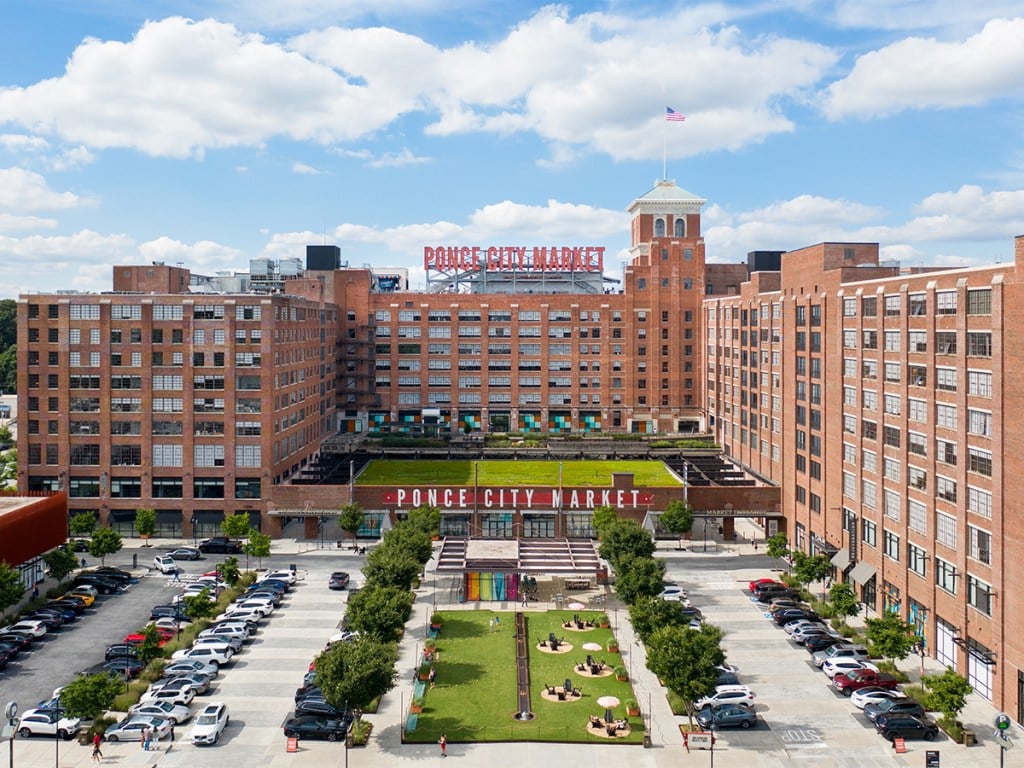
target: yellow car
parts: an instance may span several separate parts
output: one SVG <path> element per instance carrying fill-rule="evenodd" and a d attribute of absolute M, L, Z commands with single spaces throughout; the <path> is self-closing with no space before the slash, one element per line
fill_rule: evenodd
<path fill-rule="evenodd" d="M 85 604 L 88 607 L 92 606 L 96 599 L 94 595 L 87 591 L 82 591 L 74 590 L 65 595 L 66 596 L 75 597 L 81 599 Z"/>

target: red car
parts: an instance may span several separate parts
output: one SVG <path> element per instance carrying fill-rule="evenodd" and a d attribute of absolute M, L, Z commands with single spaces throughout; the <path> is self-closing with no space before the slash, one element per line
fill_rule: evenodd
<path fill-rule="evenodd" d="M 837 673 L 834 677 L 832 683 L 836 690 L 848 696 L 855 691 L 865 687 L 872 686 L 883 688 L 889 690 L 895 690 L 899 681 L 894 676 L 869 669 L 855 669 Z"/>
<path fill-rule="evenodd" d="M 144 633 L 139 632 L 131 634 L 125 636 L 124 643 L 134 645 L 138 645 L 144 642 L 146 638 Z M 172 632 L 163 628 L 157 628 L 158 640 L 158 645 L 162 647 L 174 636 Z"/>
<path fill-rule="evenodd" d="M 748 587 L 751 592 L 753 592 L 757 590 L 759 586 L 771 584 L 782 584 L 769 576 L 768 578 L 761 578 L 753 580 L 748 583 Z"/>

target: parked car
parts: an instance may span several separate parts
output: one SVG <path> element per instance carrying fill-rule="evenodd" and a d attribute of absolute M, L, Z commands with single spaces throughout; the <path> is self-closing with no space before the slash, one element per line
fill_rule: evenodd
<path fill-rule="evenodd" d="M 820 621 L 821 617 L 815 612 L 809 609 L 793 608 L 782 608 L 772 614 L 774 622 L 779 626 L 783 626 L 792 621 L 800 619 L 816 621 Z"/>
<path fill-rule="evenodd" d="M 722 704 L 715 707 L 709 707 L 696 712 L 696 718 L 699 724 L 705 728 L 712 727 L 716 728 L 733 727 L 749 728 L 756 724 L 757 718 L 756 714 L 746 707 L 730 704 Z"/>
<path fill-rule="evenodd" d="M 216 744 L 227 725 L 229 721 L 228 709 L 226 704 L 222 702 L 211 702 L 197 716 L 188 739 L 194 744 Z"/>
<path fill-rule="evenodd" d="M 855 669 L 849 671 L 836 673 L 832 679 L 832 683 L 836 690 L 848 696 L 852 695 L 855 690 L 866 687 L 877 687 L 895 689 L 898 684 L 898 679 L 892 675 L 868 669 Z"/>
<path fill-rule="evenodd" d="M 342 571 L 336 571 L 329 576 L 328 585 L 329 589 L 336 590 L 343 590 L 347 588 L 350 581 L 350 577 L 349 573 Z"/>
<path fill-rule="evenodd" d="M 188 659 L 208 662 L 212 664 L 222 665 L 229 664 L 235 652 L 226 644 L 218 646 L 209 645 L 197 646 L 190 648 L 177 651 L 172 655 L 172 659 Z"/>
<path fill-rule="evenodd" d="M 217 675 L 219 671 L 219 666 L 200 660 L 182 659 L 163 667 L 161 674 L 163 678 L 170 678 L 185 675 L 200 674 L 206 676 L 213 677 Z"/>
<path fill-rule="evenodd" d="M 200 552 L 206 554 L 241 554 L 243 550 L 240 542 L 226 537 L 214 537 L 203 541 L 197 546 Z"/>
<path fill-rule="evenodd" d="M 29 619 L 27 620 L 22 620 L 14 624 L 4 627 L 2 631 L 7 632 L 27 633 L 38 639 L 44 637 L 48 631 L 45 624 L 42 621 Z"/>
<path fill-rule="evenodd" d="M 167 687 L 154 683 L 140 698 L 140 702 L 167 701 L 187 706 L 192 702 L 196 695 L 195 689 L 189 686 L 173 687 Z"/>
<path fill-rule="evenodd" d="M 189 618 L 182 606 L 167 604 L 162 604 L 153 607 L 150 613 L 150 620 L 156 620 L 162 618 L 169 618 L 177 620 L 188 620 Z"/>
<path fill-rule="evenodd" d="M 69 609 L 77 616 L 81 615 L 87 608 L 86 602 L 80 597 L 66 595 L 49 601 L 46 605 L 55 607 L 59 609 Z"/>
<path fill-rule="evenodd" d="M 220 648 L 226 645 L 236 654 L 242 649 L 243 641 L 242 637 L 235 635 L 228 636 L 223 634 L 218 636 L 199 636 L 194 640 L 193 647 L 207 646 L 208 645 Z"/>
<path fill-rule="evenodd" d="M 694 702 L 694 709 L 698 710 L 723 704 L 732 704 L 749 708 L 753 708 L 755 704 L 755 694 L 745 686 L 719 686 L 714 693 L 704 697 Z"/>
<path fill-rule="evenodd" d="M 201 558 L 202 554 L 198 548 L 190 547 L 183 547 L 172 550 L 167 555 L 176 560 L 180 560 L 193 561 Z"/>
<path fill-rule="evenodd" d="M 306 738 L 324 739 L 334 742 L 344 739 L 352 723 L 351 717 L 335 718 L 312 715 L 305 715 L 292 718 L 285 722 L 283 729 L 285 737 L 301 739 Z"/>
<path fill-rule="evenodd" d="M 94 666 L 89 669 L 89 674 L 99 674 L 106 673 L 116 677 L 122 680 L 126 678 L 133 679 L 140 674 L 145 665 L 138 659 L 125 656 L 123 657 L 116 657 L 102 663 Z"/>
<path fill-rule="evenodd" d="M 87 584 L 81 584 L 72 588 L 67 594 L 69 596 L 78 597 L 85 601 L 87 607 L 91 607 L 95 602 L 99 595 L 98 589 Z"/>
<path fill-rule="evenodd" d="M 823 651 L 816 652 L 812 655 L 812 659 L 815 665 L 820 668 L 826 660 L 838 658 L 852 658 L 856 659 L 867 660 L 869 656 L 866 646 L 861 645 L 857 645 L 850 643 L 844 643 L 831 646 Z"/>
<path fill-rule="evenodd" d="M 120 585 L 115 581 L 102 575 L 88 572 L 84 572 L 74 577 L 73 582 L 73 586 L 87 585 L 95 588 L 100 594 L 108 595 L 115 593 L 121 590 Z"/>
<path fill-rule="evenodd" d="M 238 647 L 234 650 L 239 650 L 242 644 L 250 638 L 250 634 L 246 625 L 221 624 L 210 627 L 202 631 L 197 637 L 197 642 L 207 638 L 230 640 L 238 639 Z"/>
<path fill-rule="evenodd" d="M 275 570 L 269 571 L 262 577 L 265 579 L 279 580 L 293 586 L 297 583 L 297 572 L 291 569 L 279 569 Z"/>
<path fill-rule="evenodd" d="M 141 741 L 143 731 L 148 727 L 152 732 L 157 740 L 167 739 L 170 735 L 171 724 L 170 719 L 148 715 L 130 715 L 114 725 L 107 728 L 104 734 L 105 740 L 110 742 L 127 741 Z"/>
<path fill-rule="evenodd" d="M 891 690 L 874 686 L 869 686 L 853 692 L 851 696 L 851 703 L 856 707 L 863 710 L 867 705 L 897 699 L 901 699 L 906 698 L 906 694 L 898 690 Z"/>
<path fill-rule="evenodd" d="M 159 630 L 168 630 L 173 638 L 180 631 L 187 627 L 191 624 L 191 620 L 186 618 L 165 617 L 155 619 L 151 619 L 150 624 L 154 626 Z"/>
<path fill-rule="evenodd" d="M 928 719 L 904 714 L 885 714 L 878 716 L 875 722 L 876 729 L 885 739 L 892 741 L 898 738 L 910 739 L 919 738 L 930 741 L 936 737 L 938 732 L 938 726 L 932 721 Z"/>
<path fill-rule="evenodd" d="M 874 723 L 881 715 L 899 714 L 925 718 L 927 713 L 918 701 L 905 697 L 879 701 L 865 705 L 864 711 L 867 718 Z"/>
<path fill-rule="evenodd" d="M 153 568 L 163 574 L 173 574 L 178 572 L 179 568 L 175 559 L 168 554 L 156 555 L 153 559 Z"/>
<path fill-rule="evenodd" d="M 65 622 L 61 615 L 55 612 L 41 609 L 30 612 L 24 615 L 26 619 L 39 621 L 44 625 L 49 632 L 55 632 L 59 630 L 64 626 Z"/>
<path fill-rule="evenodd" d="M 20 715 L 16 733 L 19 737 L 26 738 L 33 736 L 42 736 L 57 737 L 61 739 L 70 739 L 80 730 L 81 722 L 78 717 L 59 717 L 57 711 L 37 708 L 28 710 Z"/>
<path fill-rule="evenodd" d="M 790 639 L 800 645 L 805 644 L 807 640 L 813 637 L 824 636 L 835 636 L 834 630 L 829 627 L 818 624 L 806 625 L 797 629 L 790 635 Z"/>
<path fill-rule="evenodd" d="M 262 612 L 251 609 L 242 609 L 232 608 L 216 616 L 214 620 L 215 623 L 226 621 L 242 621 L 256 625 L 263 621 L 266 617 Z"/>
<path fill-rule="evenodd" d="M 134 658 L 138 658 L 138 649 L 136 645 L 129 643 L 120 643 L 107 646 L 104 656 L 107 661 L 117 658 L 125 657 Z"/>
<path fill-rule="evenodd" d="M 823 651 L 834 645 L 843 644 L 847 641 L 841 636 L 827 635 L 817 635 L 807 639 L 804 644 L 809 653 L 813 654 L 819 651 Z"/>
<path fill-rule="evenodd" d="M 135 577 L 131 572 L 111 566 L 100 565 L 90 570 L 96 573 L 102 575 L 119 583 L 126 585 L 136 581 Z"/>
<path fill-rule="evenodd" d="M 799 598 L 799 593 L 783 584 L 768 584 L 757 588 L 754 592 L 754 596 L 759 602 L 768 603 L 773 599 L 778 597 Z"/>
<path fill-rule="evenodd" d="M 822 670 L 831 681 L 838 672 L 847 672 L 858 669 L 870 669 L 877 672 L 878 668 L 874 665 L 866 661 L 848 658 L 828 659 L 822 666 Z"/>
<path fill-rule="evenodd" d="M 261 612 L 265 616 L 269 616 L 273 613 L 275 609 L 273 601 L 268 598 L 256 598 L 252 596 L 239 600 L 232 604 L 235 610 L 255 610 Z"/>
<path fill-rule="evenodd" d="M 317 715 L 327 717 L 339 718 L 345 716 L 345 709 L 336 707 L 329 703 L 322 694 L 310 694 L 297 701 L 295 705 L 295 716 L 310 715 Z"/>
<path fill-rule="evenodd" d="M 161 647 L 174 638 L 175 632 L 172 630 L 156 627 L 157 645 Z M 130 645 L 137 646 L 145 642 L 147 638 L 144 632 L 130 633 L 124 637 L 123 642 Z"/>
<path fill-rule="evenodd" d="M 283 593 L 275 591 L 258 589 L 254 591 L 247 592 L 240 598 L 244 600 L 257 599 L 269 601 L 275 608 L 281 605 L 283 597 Z"/>
<path fill-rule="evenodd" d="M 164 700 L 166 701 L 157 701 L 141 702 L 132 706 L 128 711 L 129 716 L 150 716 L 163 718 L 168 720 L 174 725 L 185 722 L 191 718 L 192 713 L 188 706 Z"/>
<path fill-rule="evenodd" d="M 785 587 L 786 585 L 770 577 L 763 577 L 750 581 L 748 584 L 749 591 L 755 592 L 760 588 L 769 585 L 777 585 Z"/>
<path fill-rule="evenodd" d="M 167 680 L 163 683 L 163 687 L 170 689 L 189 687 L 193 688 L 198 696 L 208 693 L 215 675 L 208 674 L 204 672 L 195 672 L 176 675 Z"/>
<path fill-rule="evenodd" d="M 0 642 L 8 644 L 21 650 L 27 650 L 34 644 L 36 637 L 32 634 L 28 632 L 10 631 L 2 631 L 0 634 Z"/>
<path fill-rule="evenodd" d="M 818 627 L 822 629 L 826 628 L 825 624 L 818 620 L 804 619 L 795 619 L 783 625 L 783 629 L 786 634 L 791 635 L 797 630 L 809 627 Z"/>

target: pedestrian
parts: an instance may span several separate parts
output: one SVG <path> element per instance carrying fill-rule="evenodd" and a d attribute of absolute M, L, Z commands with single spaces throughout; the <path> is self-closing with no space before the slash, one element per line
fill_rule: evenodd
<path fill-rule="evenodd" d="M 170 736 L 170 740 L 172 743 L 175 739 L 175 733 L 174 731 L 175 721 L 171 719 L 170 724 L 169 734 Z"/>
<path fill-rule="evenodd" d="M 39 599 L 40 594 L 37 581 L 33 585 L 32 600 L 34 601 Z"/>
<path fill-rule="evenodd" d="M 522 593 L 522 607 L 528 607 L 528 593 L 524 590 Z"/>
<path fill-rule="evenodd" d="M 141 736 L 141 745 L 143 750 L 149 751 L 150 747 L 151 739 L 151 734 L 148 726 L 142 729 Z"/>
<path fill-rule="evenodd" d="M 447 757 L 446 747 L 447 749 L 447 741 L 446 736 L 443 732 L 439 738 L 439 742 L 442 757 L 445 758 Z"/>
<path fill-rule="evenodd" d="M 758 549 L 758 543 L 755 539 L 753 542 L 753 550 L 756 552 Z"/>
<path fill-rule="evenodd" d="M 437 671 L 435 666 L 432 666 L 428 675 L 428 679 L 430 683 L 430 687 L 432 690 L 435 686 L 436 673 Z"/>
<path fill-rule="evenodd" d="M 489 631 L 493 633 L 495 626 L 495 618 L 492 617 L 489 622 Z"/>
<path fill-rule="evenodd" d="M 93 737 L 93 747 L 92 758 L 93 762 L 100 762 L 103 756 L 101 750 L 102 735 L 97 731 Z"/>
<path fill-rule="evenodd" d="M 180 569 L 176 566 L 173 572 L 173 583 L 180 583 Z"/>
<path fill-rule="evenodd" d="M 81 560 L 81 568 L 85 569 L 87 566 L 87 562 L 84 556 Z"/>

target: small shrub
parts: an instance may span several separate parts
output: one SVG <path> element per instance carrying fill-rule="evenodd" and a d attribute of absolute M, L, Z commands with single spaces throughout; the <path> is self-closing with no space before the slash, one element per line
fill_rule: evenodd
<path fill-rule="evenodd" d="M 955 743 L 963 743 L 963 734 L 964 730 L 963 723 L 959 721 L 950 721 L 944 715 L 936 720 L 937 724 L 944 730 Z"/>

